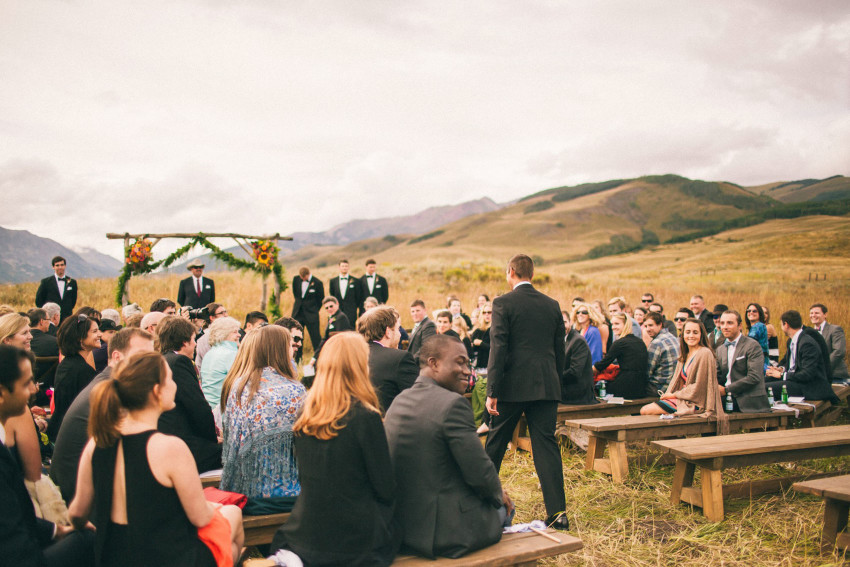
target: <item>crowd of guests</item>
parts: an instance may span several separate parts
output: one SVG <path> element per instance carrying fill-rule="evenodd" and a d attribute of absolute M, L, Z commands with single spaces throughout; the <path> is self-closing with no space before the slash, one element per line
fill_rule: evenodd
<path fill-rule="evenodd" d="M 718 433 L 724 432 L 727 411 L 764 412 L 783 392 L 810 400 L 835 400 L 830 383 L 848 381 L 843 328 L 827 323 L 827 306 L 811 305 L 808 328 L 797 311 L 782 312 L 778 325 L 788 339 L 785 357 L 778 361 L 778 336 L 765 307 L 751 302 L 742 313 L 722 304 L 709 311 L 698 294 L 669 321 L 651 293 L 634 308 L 621 296 L 604 303 L 575 297 L 568 311 L 530 286 L 533 265 L 527 257 L 513 258 L 507 276 L 514 292 L 493 299 L 481 293 L 467 315 L 458 296 L 447 296 L 445 307 L 430 312 L 419 298 L 408 307 L 415 326 L 407 333 L 398 311 L 387 305 L 388 284 L 369 261 L 363 278 L 353 278 L 344 259 L 326 297 L 323 284 L 304 267 L 292 284 L 296 300 L 292 316 L 270 322 L 263 312 L 252 312 L 239 322 L 219 303 L 180 305 L 166 298 L 156 300 L 145 313 L 136 303 L 117 310 L 85 307 L 63 314 L 61 305 L 47 301 L 23 314 L 0 305 L 0 500 L 15 503 L 0 516 L 0 555 L 18 565 L 156 565 L 233 565 L 243 545 L 242 514 L 292 513 L 275 536 L 270 553 L 295 554 L 307 565 L 389 565 L 400 548 L 427 557 L 456 557 L 496 542 L 515 511 L 499 480 L 499 466 L 512 425 L 524 411 L 531 425 L 545 430 L 556 404 L 598 404 L 600 392 L 628 399 L 653 398 L 640 413 L 718 416 Z M 563 479 L 546 459 L 549 439 L 533 438 L 549 524 L 565 530 Z M 244 508 L 207 502 L 199 474 L 220 471 L 220 490 L 246 496 Z M 556 380 L 528 399 L 553 400 L 551 405 L 529 405 L 517 376 L 537 365 Z M 181 299 L 215 291 L 200 265 L 189 265 L 194 275 L 180 284 Z M 328 314 L 323 337 L 316 338 L 313 358 L 300 366 L 305 331 L 319 335 L 317 305 Z M 56 498 L 36 498 L 26 488 L 37 483 L 56 485 Z M 478 436 L 490 432 L 485 450 Z"/>

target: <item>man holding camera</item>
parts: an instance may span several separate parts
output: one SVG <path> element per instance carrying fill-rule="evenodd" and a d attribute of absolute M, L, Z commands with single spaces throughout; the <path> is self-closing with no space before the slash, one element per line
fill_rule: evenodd
<path fill-rule="evenodd" d="M 183 279 L 180 283 L 178 291 L 177 302 L 182 306 L 197 309 L 215 301 L 215 288 L 214 281 L 209 278 L 203 277 L 204 264 L 198 259 L 189 262 L 187 268 L 192 274 L 190 277 Z"/>

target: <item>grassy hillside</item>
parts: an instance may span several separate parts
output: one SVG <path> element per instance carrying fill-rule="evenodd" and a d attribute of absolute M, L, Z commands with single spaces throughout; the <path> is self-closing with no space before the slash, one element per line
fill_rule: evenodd
<path fill-rule="evenodd" d="M 753 192 L 773 198 L 786 203 L 796 203 L 806 201 L 819 201 L 843 199 L 850 199 L 850 178 L 839 175 L 822 180 L 814 179 L 808 179 L 786 182 L 779 182 L 747 188 Z"/>

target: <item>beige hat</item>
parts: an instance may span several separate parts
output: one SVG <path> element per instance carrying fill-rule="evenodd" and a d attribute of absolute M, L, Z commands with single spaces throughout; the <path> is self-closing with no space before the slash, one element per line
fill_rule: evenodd
<path fill-rule="evenodd" d="M 187 269 L 191 270 L 193 268 L 202 268 L 202 270 L 205 266 L 200 260 L 196 259 L 191 261 L 187 264 Z"/>

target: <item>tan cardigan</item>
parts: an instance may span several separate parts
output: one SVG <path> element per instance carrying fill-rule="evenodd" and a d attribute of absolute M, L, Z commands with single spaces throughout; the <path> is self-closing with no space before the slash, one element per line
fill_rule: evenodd
<path fill-rule="evenodd" d="M 688 375 L 687 380 L 683 385 L 681 377 L 681 372 L 684 365 L 681 361 L 677 364 L 674 374 L 666 393 L 673 393 L 678 400 L 677 407 L 677 415 L 686 415 L 693 414 L 708 418 L 717 417 L 717 434 L 728 434 L 728 418 L 724 410 L 718 385 L 716 359 L 710 348 L 703 347 L 693 354 L 692 362 L 688 368 Z M 696 414 L 697 408 L 703 412 Z"/>

